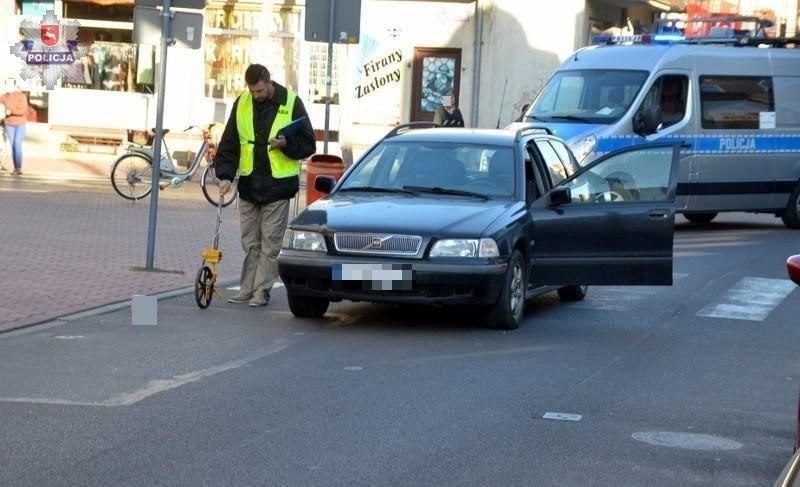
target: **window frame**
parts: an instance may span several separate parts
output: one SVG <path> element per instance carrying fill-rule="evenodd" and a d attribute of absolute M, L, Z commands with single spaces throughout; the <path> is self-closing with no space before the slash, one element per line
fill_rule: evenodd
<path fill-rule="evenodd" d="M 753 122 L 746 120 L 727 121 L 723 120 L 719 121 L 707 117 L 707 104 L 717 100 L 709 100 L 706 96 L 710 93 L 703 90 L 704 82 L 709 80 L 722 81 L 738 81 L 740 82 L 750 80 L 755 81 L 756 85 L 767 81 L 770 87 L 767 91 L 768 97 L 768 108 L 767 112 L 775 112 L 775 98 L 774 81 L 772 76 L 712 75 L 708 74 L 698 76 L 699 97 L 700 99 L 701 129 L 708 129 L 737 130 L 755 130 L 759 129 L 759 121 L 757 117 Z M 745 102 L 763 104 L 763 101 L 753 100 L 752 92 L 745 98 L 740 98 L 725 100 L 736 103 Z M 745 112 L 739 112 L 741 116 Z M 760 111 L 756 113 L 762 113 L 765 111 Z M 734 95 L 739 95 L 739 93 L 734 93 Z"/>

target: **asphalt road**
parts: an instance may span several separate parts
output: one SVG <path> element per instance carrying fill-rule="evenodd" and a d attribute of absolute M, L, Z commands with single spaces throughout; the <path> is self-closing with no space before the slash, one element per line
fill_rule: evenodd
<path fill-rule="evenodd" d="M 585 302 L 570 304 L 548 295 L 529 302 L 523 327 L 511 333 L 484 329 L 474 316 L 459 311 L 355 304 L 335 304 L 324 320 L 296 320 L 290 315 L 282 289 L 276 289 L 269 307 L 257 310 L 214 301 L 208 310 L 199 310 L 189 295 L 159 301 L 157 326 L 132 326 L 130 309 L 0 336 L 0 486 L 309 485 L 654 486 L 769 486 L 791 454 L 799 383 L 800 291 L 789 285 L 784 265 L 787 255 L 800 252 L 800 234 L 771 217 L 733 214 L 705 227 L 678 223 L 675 241 L 675 284 L 670 287 L 592 287 Z"/>

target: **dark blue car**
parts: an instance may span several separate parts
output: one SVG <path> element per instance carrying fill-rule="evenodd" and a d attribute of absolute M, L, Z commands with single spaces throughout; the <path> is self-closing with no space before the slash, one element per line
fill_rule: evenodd
<path fill-rule="evenodd" d="M 297 317 L 321 317 L 332 300 L 471 306 L 480 309 L 488 326 L 507 329 L 519 327 L 527 298 L 554 290 L 565 301 L 583 300 L 589 285 L 671 285 L 674 206 L 680 143 L 658 143 L 631 147 L 609 154 L 581 169 L 563 141 L 538 128 L 524 124 L 503 130 L 447 129 L 412 123 L 396 128 L 364 154 L 337 182 L 327 176 L 318 176 L 314 187 L 328 196 L 310 205 L 290 223 L 279 258 L 279 273 L 287 290 L 290 309 Z"/>

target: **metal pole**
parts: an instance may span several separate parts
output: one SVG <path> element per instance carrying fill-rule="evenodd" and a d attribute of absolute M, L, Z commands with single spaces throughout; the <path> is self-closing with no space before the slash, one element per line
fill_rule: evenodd
<path fill-rule="evenodd" d="M 171 12 L 170 0 L 163 0 L 162 21 L 162 31 L 160 61 L 160 66 L 155 135 L 153 150 L 153 177 L 152 181 L 148 235 L 146 269 L 151 271 L 154 266 L 155 239 L 157 223 L 157 213 L 159 190 L 161 150 L 163 135 L 164 94 L 165 90 L 167 53 L 170 34 Z"/>
<path fill-rule="evenodd" d="M 329 34 L 328 42 L 327 59 L 326 93 L 325 104 L 324 144 L 323 151 L 326 155 L 328 152 L 329 131 L 330 119 L 330 111 L 332 84 L 332 64 L 334 31 L 334 24 L 335 6 L 336 0 L 330 0 L 329 19 L 329 26 L 328 30 Z"/>
<path fill-rule="evenodd" d="M 479 110 L 480 96 L 482 43 L 483 45 L 483 8 L 481 0 L 475 0 L 475 29 L 473 65 L 472 101 L 471 120 L 471 127 L 479 127 Z"/>

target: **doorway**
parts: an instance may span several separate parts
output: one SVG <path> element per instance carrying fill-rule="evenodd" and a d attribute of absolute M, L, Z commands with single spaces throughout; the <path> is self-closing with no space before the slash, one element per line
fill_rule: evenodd
<path fill-rule="evenodd" d="M 440 106 L 442 97 L 452 93 L 457 105 L 461 103 L 459 95 L 461 64 L 461 49 L 455 48 L 415 48 L 412 72 L 412 91 L 410 117 L 410 121 L 433 121 L 435 109 Z"/>

